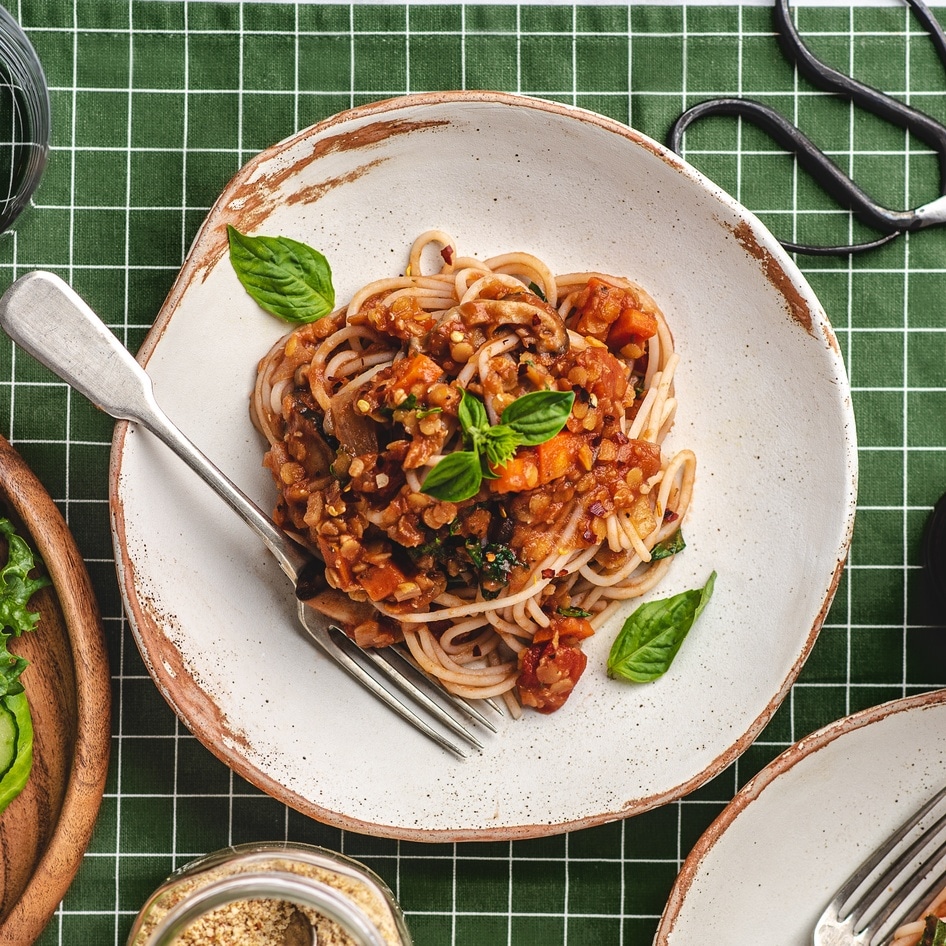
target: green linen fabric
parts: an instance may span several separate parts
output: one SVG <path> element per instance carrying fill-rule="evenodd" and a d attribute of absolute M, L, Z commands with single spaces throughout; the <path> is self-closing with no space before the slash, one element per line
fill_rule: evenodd
<path fill-rule="evenodd" d="M 942 617 L 931 607 L 919 558 L 924 522 L 946 484 L 946 229 L 921 232 L 856 258 L 798 258 L 833 323 L 850 374 L 861 454 L 859 507 L 851 555 L 827 622 L 797 683 L 760 738 L 726 771 L 685 799 L 626 821 L 535 841 L 425 845 L 365 837 L 317 824 L 282 806 L 232 774 L 179 724 L 147 675 L 123 616 L 110 539 L 107 497 L 110 421 L 0 338 L 0 430 L 22 453 L 62 508 L 86 559 L 104 613 L 115 698 L 111 771 L 100 819 L 78 876 L 39 944 L 123 944 L 137 908 L 168 873 L 193 857 L 237 841 L 283 838 L 315 842 L 362 859 L 388 880 L 406 911 L 417 946 L 649 944 L 675 876 L 694 842 L 747 780 L 790 744 L 828 722 L 880 702 L 946 685 Z M 515 91 L 594 109 L 662 141 L 680 110 L 707 97 L 740 95 L 765 101 L 782 111 L 882 202 L 899 209 L 926 202 L 939 194 L 938 160 L 921 141 L 810 86 L 778 51 L 769 6 L 253 3 L 164 0 L 3 0 L 25 27 L 44 64 L 50 88 L 53 134 L 49 166 L 32 206 L 0 241 L 0 287 L 34 267 L 52 270 L 67 279 L 133 351 L 141 344 L 210 205 L 231 176 L 259 150 L 337 111 L 406 92 L 473 87 Z M 795 167 L 794 160 L 747 123 L 714 118 L 692 128 L 685 140 L 689 160 L 763 219 L 779 237 L 841 243 L 869 233 Z M 800 7 L 798 25 L 814 50 L 837 66 L 946 121 L 946 74 L 924 32 L 904 6 Z M 802 391 L 786 411 L 813 410 Z"/>

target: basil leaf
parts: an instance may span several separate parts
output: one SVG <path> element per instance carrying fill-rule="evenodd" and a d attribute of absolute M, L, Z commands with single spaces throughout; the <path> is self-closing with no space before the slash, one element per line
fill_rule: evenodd
<path fill-rule="evenodd" d="M 482 474 L 479 456 L 475 452 L 465 451 L 458 451 L 445 456 L 426 476 L 421 491 L 438 499 L 454 502 L 460 502 L 473 496 L 478 492 L 482 481 Z"/>
<path fill-rule="evenodd" d="M 627 619 L 612 646 L 607 663 L 607 673 L 611 678 L 619 677 L 635 682 L 648 682 L 656 679 L 667 671 L 694 623 L 712 596 L 716 574 L 714 570 L 703 588 L 683 592 L 672 597 L 643 604 Z"/>
<path fill-rule="evenodd" d="M 286 237 L 247 236 L 228 224 L 230 259 L 239 280 L 253 299 L 265 310 L 289 322 L 306 323 L 318 320 L 333 311 L 335 298 L 330 265 L 321 253 L 305 244 Z"/>
<path fill-rule="evenodd" d="M 574 399 L 574 392 L 554 391 L 533 391 L 519 397 L 506 407 L 500 419 L 502 424 L 513 429 L 522 436 L 521 443 L 525 445 L 538 445 L 550 439 L 564 427 L 570 413 Z"/>
<path fill-rule="evenodd" d="M 474 431 L 479 432 L 489 428 L 489 420 L 485 407 L 480 400 L 466 390 L 462 389 L 460 403 L 458 407 L 458 419 L 465 434 L 473 436 Z"/>
<path fill-rule="evenodd" d="M 677 529 L 668 539 L 662 542 L 655 544 L 651 551 L 651 560 L 654 561 L 669 557 L 685 549 L 686 544 L 683 538 L 681 529 Z"/>

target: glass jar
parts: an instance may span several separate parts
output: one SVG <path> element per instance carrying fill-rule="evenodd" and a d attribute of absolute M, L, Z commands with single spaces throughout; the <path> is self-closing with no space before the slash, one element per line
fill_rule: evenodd
<path fill-rule="evenodd" d="M 412 946 L 404 917 L 389 888 L 373 871 L 351 858 L 316 846 L 287 842 L 236 845 L 197 859 L 176 871 L 152 894 L 135 919 L 126 946 L 190 946 L 196 944 L 241 942 L 253 946 L 290 946 L 311 942 L 307 923 L 315 928 L 318 943 L 342 946 Z"/>

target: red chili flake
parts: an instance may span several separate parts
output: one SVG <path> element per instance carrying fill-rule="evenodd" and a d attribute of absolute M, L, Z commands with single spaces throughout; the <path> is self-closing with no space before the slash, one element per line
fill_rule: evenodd
<path fill-rule="evenodd" d="M 669 509 L 665 509 L 663 516 L 663 520 L 666 522 L 671 522 L 675 521 L 680 517 L 677 513 Z"/>
<path fill-rule="evenodd" d="M 594 501 L 589 508 L 589 513 L 594 516 L 599 517 L 604 516 L 606 512 L 605 508 L 600 501 Z"/>
<path fill-rule="evenodd" d="M 453 261 L 453 249 L 449 246 L 445 246 L 441 251 L 441 255 L 447 265 L 451 265 Z"/>
<path fill-rule="evenodd" d="M 544 579 L 551 579 L 555 577 L 555 570 L 551 568 L 544 568 L 541 573 L 541 577 Z"/>

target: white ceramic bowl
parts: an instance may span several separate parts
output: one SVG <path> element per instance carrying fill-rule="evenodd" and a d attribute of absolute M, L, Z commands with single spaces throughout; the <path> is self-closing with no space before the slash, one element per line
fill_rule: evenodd
<path fill-rule="evenodd" d="M 856 449 L 848 386 L 835 337 L 813 292 L 777 242 L 747 211 L 662 146 L 619 123 L 581 110 L 507 94 L 459 92 L 399 98 L 343 113 L 267 150 L 244 167 L 214 205 L 141 352 L 164 408 L 195 442 L 265 508 L 273 506 L 273 487 L 260 463 L 263 447 L 246 414 L 256 362 L 285 328 L 255 305 L 241 288 L 227 259 L 226 223 L 248 232 L 292 236 L 327 254 L 341 301 L 370 279 L 400 272 L 413 237 L 432 226 L 453 232 L 463 253 L 487 256 L 514 248 L 535 252 L 559 272 L 596 268 L 637 279 L 654 295 L 669 320 L 683 361 L 676 378 L 679 407 L 671 443 L 693 447 L 699 458 L 697 493 L 686 529 L 688 544 L 657 596 L 703 584 L 712 569 L 718 572 L 715 596 L 665 678 L 640 687 L 607 680 L 604 661 L 620 618 L 588 641 L 589 669 L 563 711 L 509 723 L 473 760 L 457 761 L 405 727 L 319 657 L 296 628 L 291 589 L 259 543 L 186 468 L 150 435 L 122 424 L 115 435 L 111 481 L 116 555 L 126 607 L 145 661 L 161 691 L 197 737 L 245 778 L 306 814 L 355 830 L 422 840 L 534 836 L 626 816 L 679 797 L 722 770 L 752 741 L 777 708 L 810 651 L 836 587 L 850 538 L 855 499 Z"/>
<path fill-rule="evenodd" d="M 881 704 L 830 724 L 787 749 L 747 784 L 706 831 L 687 858 L 672 891 L 655 940 L 655 946 L 692 946 L 699 943 L 733 946 L 764 942 L 790 946 L 809 946 L 815 924 L 835 892 L 870 854 L 899 826 L 943 787 L 946 768 L 946 689 Z"/>

